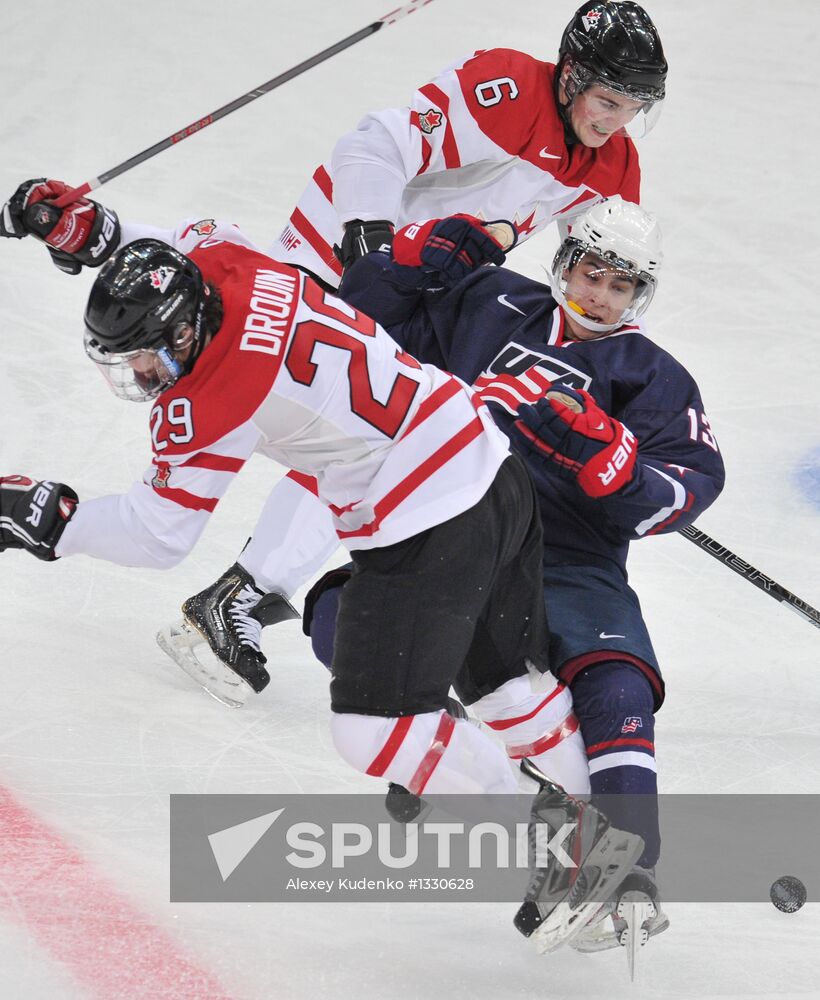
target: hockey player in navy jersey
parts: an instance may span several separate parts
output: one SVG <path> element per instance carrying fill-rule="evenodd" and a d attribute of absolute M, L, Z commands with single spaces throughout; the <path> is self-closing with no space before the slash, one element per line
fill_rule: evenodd
<path fill-rule="evenodd" d="M 636 595 L 627 583 L 626 560 L 630 541 L 678 529 L 692 521 L 717 498 L 724 481 L 723 463 L 694 379 L 672 356 L 649 340 L 637 325 L 653 297 L 662 258 L 657 220 L 638 207 L 615 197 L 585 212 L 554 258 L 550 288 L 502 268 L 472 266 L 492 257 L 492 247 L 477 243 L 477 220 L 458 218 L 408 227 L 397 234 L 391 257 L 373 252 L 351 266 L 340 289 L 347 302 L 366 306 L 408 351 L 449 371 L 474 386 L 527 464 L 538 493 L 544 530 L 543 583 L 550 633 L 552 670 L 570 687 L 588 754 L 592 792 L 607 797 L 607 810 L 618 826 L 640 832 L 647 844 L 642 859 L 620 892 L 638 891 L 651 909 L 637 924 L 652 935 L 669 925 L 659 902 L 652 869 L 659 856 L 653 716 L 664 700 L 664 683 Z M 332 644 L 334 611 L 345 575 L 344 568 L 325 575 L 307 598 L 306 623 L 319 658 L 327 662 Z M 613 947 L 628 929 L 614 902 L 597 921 L 574 939 L 573 947 L 588 951 Z"/>
<path fill-rule="evenodd" d="M 276 258 L 304 269 L 331 287 L 337 287 L 344 268 L 366 251 L 390 244 L 395 226 L 465 212 L 483 219 L 503 218 L 514 221 L 519 243 L 556 221 L 563 228 L 577 215 L 602 198 L 617 194 L 637 203 L 641 191 L 638 152 L 626 129 L 637 136 L 650 128 L 659 115 L 666 92 L 667 64 L 659 34 L 644 8 L 631 1 L 594 0 L 577 9 L 562 35 L 556 65 L 507 48 L 484 50 L 448 69 L 414 93 L 407 107 L 371 113 L 337 143 L 330 160 L 317 169 L 270 254 Z M 237 563 L 260 591 L 290 597 L 310 579 L 332 553 L 333 540 L 322 550 L 308 531 L 296 538 L 281 527 L 296 519 L 312 524 L 310 499 L 292 474 L 274 488 Z M 227 662 L 243 637 L 231 633 L 229 621 L 224 629 L 202 629 L 212 651 Z M 222 601 L 226 574 L 182 604 L 189 625 L 195 607 Z M 175 656 L 171 643 L 181 638 L 176 622 L 160 631 L 161 646 Z M 495 262 L 504 258 L 496 247 Z"/>
<path fill-rule="evenodd" d="M 519 242 L 554 222 L 563 226 L 598 200 L 618 193 L 631 202 L 639 200 L 640 178 L 637 150 L 625 128 L 637 135 L 653 126 L 665 97 L 667 66 L 659 34 L 645 10 L 636 3 L 598 0 L 578 8 L 562 35 L 557 64 L 545 63 L 520 52 L 490 48 L 449 69 L 415 93 L 407 108 L 372 113 L 337 143 L 331 161 L 318 168 L 271 253 L 276 258 L 307 270 L 334 288 L 346 266 L 366 251 L 390 244 L 395 225 L 466 212 L 483 219 L 504 218 L 515 222 Z M 294 473 L 274 488 L 237 563 L 260 591 L 291 597 L 332 555 L 333 539 L 322 550 L 307 528 L 298 538 L 281 528 L 295 519 L 312 524 L 311 501 Z M 244 640 L 226 621 L 221 629 L 199 627 L 213 652 L 227 662 Z M 182 604 L 189 625 L 197 607 L 221 602 L 233 569 Z M 174 657 L 178 651 L 168 644 L 181 638 L 177 622 L 161 629 L 159 642 Z M 252 650 L 264 666 L 262 650 Z M 495 263 L 504 258 L 496 247 Z"/>

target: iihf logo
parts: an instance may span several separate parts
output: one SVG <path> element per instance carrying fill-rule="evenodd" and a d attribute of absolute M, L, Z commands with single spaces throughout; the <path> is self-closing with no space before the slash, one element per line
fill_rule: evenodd
<path fill-rule="evenodd" d="M 163 265 L 157 269 L 149 272 L 149 279 L 152 287 L 158 288 L 161 292 L 165 292 L 173 277 L 176 273 L 176 269 Z"/>
<path fill-rule="evenodd" d="M 638 728 L 642 728 L 642 719 L 639 717 L 627 717 L 625 720 L 621 730 L 622 735 L 623 734 L 635 733 Z"/>

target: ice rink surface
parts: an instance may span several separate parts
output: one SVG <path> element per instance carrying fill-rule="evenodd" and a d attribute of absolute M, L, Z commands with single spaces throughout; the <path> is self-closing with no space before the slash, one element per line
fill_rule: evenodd
<path fill-rule="evenodd" d="M 206 998 L 532 1000 L 820 997 L 820 907 L 816 901 L 789 917 L 766 905 L 669 905 L 672 928 L 647 949 L 637 983 L 630 987 L 623 954 L 537 956 L 511 926 L 511 905 L 411 904 L 173 905 L 168 902 L 168 793 L 374 791 L 373 781 L 338 762 L 329 737 L 327 680 L 295 622 L 264 635 L 273 679 L 262 698 L 231 712 L 198 691 L 156 648 L 153 635 L 182 602 L 233 562 L 279 469 L 255 458 L 221 505 L 194 554 L 173 572 L 131 571 L 80 558 L 44 565 L 19 552 L 0 558 L 0 995 L 4 998 Z M 659 125 L 641 145 L 643 202 L 663 220 L 666 261 L 648 330 L 695 374 L 726 460 L 728 486 L 699 526 L 809 602 L 818 605 L 820 296 L 820 190 L 816 55 L 820 44 L 820 7 L 815 0 L 651 0 L 670 63 L 669 96 Z M 25 178 L 46 175 L 81 183 L 386 13 L 389 2 L 296 0 L 111 4 L 30 0 L 4 11 L 0 133 L 0 201 Z M 817 631 L 678 536 L 634 545 L 630 566 L 667 680 L 668 697 L 656 726 L 661 791 L 820 793 L 820 681 Z M 552 60 L 575 2 L 440 0 L 116 180 L 96 195 L 124 218 L 167 225 L 194 213 L 234 220 L 263 247 L 274 238 L 313 169 L 367 109 L 400 105 L 436 71 L 477 48 L 509 45 Z M 148 462 L 147 408 L 117 402 L 82 353 L 82 309 L 92 277 L 67 278 L 51 266 L 41 245 L 0 242 L 0 469 L 69 482 L 85 497 L 123 490 Z M 524 244 L 509 263 L 539 277 L 556 241 L 549 233 Z"/>

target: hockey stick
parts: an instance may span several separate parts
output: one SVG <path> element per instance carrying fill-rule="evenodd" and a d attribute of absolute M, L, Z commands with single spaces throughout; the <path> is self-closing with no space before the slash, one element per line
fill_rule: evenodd
<path fill-rule="evenodd" d="M 776 600 L 784 604 L 815 627 L 820 629 L 820 612 L 748 563 L 743 560 L 730 550 L 692 524 L 679 530 L 680 534 L 696 544 L 700 548 L 718 560 Z"/>
<path fill-rule="evenodd" d="M 340 52 L 428 4 L 433 0 L 411 0 L 406 4 L 399 7 L 363 28 L 297 65 L 157 143 L 98 176 L 67 192 L 53 202 L 58 207 L 63 207 L 173 145 L 180 142 L 236 110 L 250 103 Z"/>

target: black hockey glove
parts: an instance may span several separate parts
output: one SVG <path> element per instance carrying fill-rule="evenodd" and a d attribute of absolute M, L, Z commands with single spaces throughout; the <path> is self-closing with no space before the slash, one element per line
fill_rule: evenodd
<path fill-rule="evenodd" d="M 70 190 L 69 186 L 60 181 L 39 178 L 22 183 L 3 207 L 0 217 L 0 236 L 19 239 L 31 234 L 46 243 L 55 266 L 66 273 L 78 274 L 83 266 L 98 267 L 110 256 L 120 242 L 120 225 L 116 213 L 89 199 L 81 198 L 60 209 L 51 202 Z"/>
<path fill-rule="evenodd" d="M 357 219 L 345 223 L 341 247 L 334 247 L 334 252 L 345 270 L 357 259 L 372 251 L 389 251 L 393 241 L 394 227 L 392 223 L 386 220 L 369 221 L 365 222 Z"/>
<path fill-rule="evenodd" d="M 14 475 L 0 478 L 0 551 L 10 548 L 26 549 L 39 558 L 49 562 L 57 559 L 54 550 L 78 503 L 78 496 L 72 489 L 64 484 L 47 481 L 38 482 L 24 476 Z"/>

